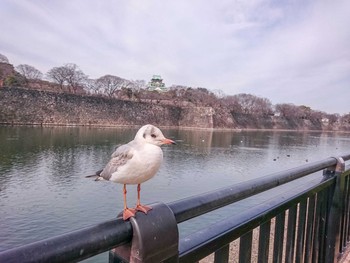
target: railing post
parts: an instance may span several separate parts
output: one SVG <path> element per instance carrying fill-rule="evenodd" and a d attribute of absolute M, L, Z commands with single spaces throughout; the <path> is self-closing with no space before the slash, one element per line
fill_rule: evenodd
<path fill-rule="evenodd" d="M 162 203 L 158 203 L 151 205 L 153 209 L 146 215 L 142 213 L 137 213 L 135 217 L 129 218 L 133 228 L 133 235 L 131 243 L 118 247 L 110 251 L 109 256 L 109 263 L 123 262 L 138 263 L 142 263 L 165 262 L 169 263 L 178 262 L 178 240 L 179 240 L 177 224 L 175 217 L 171 209 L 166 205 Z"/>
<path fill-rule="evenodd" d="M 326 243 L 325 256 L 325 262 L 337 262 L 339 254 L 340 242 L 340 229 L 343 206 L 344 187 L 345 183 L 342 174 L 345 170 L 345 164 L 344 160 L 338 156 L 336 165 L 323 171 L 323 175 L 327 177 L 331 176 L 335 178 L 335 186 L 333 191 L 333 195 L 328 199 L 330 203 L 330 208 L 328 212 L 328 222 L 326 232 L 326 238 L 325 245 Z"/>

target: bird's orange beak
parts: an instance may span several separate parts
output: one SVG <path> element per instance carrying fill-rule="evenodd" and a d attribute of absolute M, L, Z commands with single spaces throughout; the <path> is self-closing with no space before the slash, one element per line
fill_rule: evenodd
<path fill-rule="evenodd" d="M 162 144 L 176 144 L 176 142 L 170 139 L 164 138 L 166 139 L 162 140 Z"/>

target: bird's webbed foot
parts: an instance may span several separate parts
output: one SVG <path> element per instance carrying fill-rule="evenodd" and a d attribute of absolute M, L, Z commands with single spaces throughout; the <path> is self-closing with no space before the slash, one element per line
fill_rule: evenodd
<path fill-rule="evenodd" d="M 125 208 L 123 212 L 123 220 L 125 221 L 129 219 L 130 217 L 134 217 L 135 216 L 136 210 L 131 208 Z"/>
<path fill-rule="evenodd" d="M 148 211 L 152 210 L 152 207 L 146 206 L 139 204 L 138 204 L 135 209 L 136 210 L 142 212 L 146 214 L 148 213 Z"/>

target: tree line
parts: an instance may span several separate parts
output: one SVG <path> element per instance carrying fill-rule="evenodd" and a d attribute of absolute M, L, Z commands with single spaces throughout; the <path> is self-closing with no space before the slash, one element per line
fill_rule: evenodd
<path fill-rule="evenodd" d="M 142 101 L 146 101 L 154 103 L 167 103 L 172 105 L 189 106 L 204 106 L 216 108 L 224 108 L 230 111 L 232 115 L 263 117 L 261 116 L 270 116 L 281 117 L 291 122 L 300 119 L 307 120 L 313 123 L 324 123 L 328 125 L 341 124 L 350 124 L 350 113 L 342 116 L 338 114 L 329 114 L 325 112 L 314 110 L 307 106 L 300 106 L 289 103 L 284 103 L 273 105 L 269 99 L 260 97 L 250 94 L 246 94 L 226 95 L 220 90 L 211 91 L 205 88 L 200 87 L 194 88 L 182 85 L 172 85 L 164 92 L 151 91 L 146 88 L 146 81 L 142 80 L 129 80 L 113 75 L 105 75 L 95 79 L 89 78 L 75 63 L 68 63 L 61 66 L 51 68 L 45 75 L 34 67 L 26 64 L 21 64 L 15 67 L 15 74 L 7 77 L 4 81 L 4 85 L 9 86 L 27 86 L 34 81 L 42 81 L 45 79 L 54 84 L 62 91 L 71 93 L 88 94 L 96 96 L 105 96 L 111 98 L 117 98 L 127 100 Z M 10 63 L 6 56 L 0 54 L 0 63 Z"/>

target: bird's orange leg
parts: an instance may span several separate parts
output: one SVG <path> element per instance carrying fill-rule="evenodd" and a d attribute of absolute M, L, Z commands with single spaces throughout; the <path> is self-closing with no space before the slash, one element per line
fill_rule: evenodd
<path fill-rule="evenodd" d="M 127 205 L 126 196 L 127 192 L 126 188 L 126 184 L 124 184 L 123 188 L 124 204 L 123 216 L 123 220 L 126 220 L 130 218 L 131 217 L 135 216 L 136 210 L 134 209 L 128 208 Z"/>
<path fill-rule="evenodd" d="M 137 204 L 135 209 L 138 211 L 142 212 L 146 214 L 147 214 L 148 211 L 152 209 L 151 207 L 147 206 L 141 205 L 140 200 L 140 194 L 141 188 L 140 184 L 138 184 L 137 189 L 138 194 L 137 199 Z"/>

